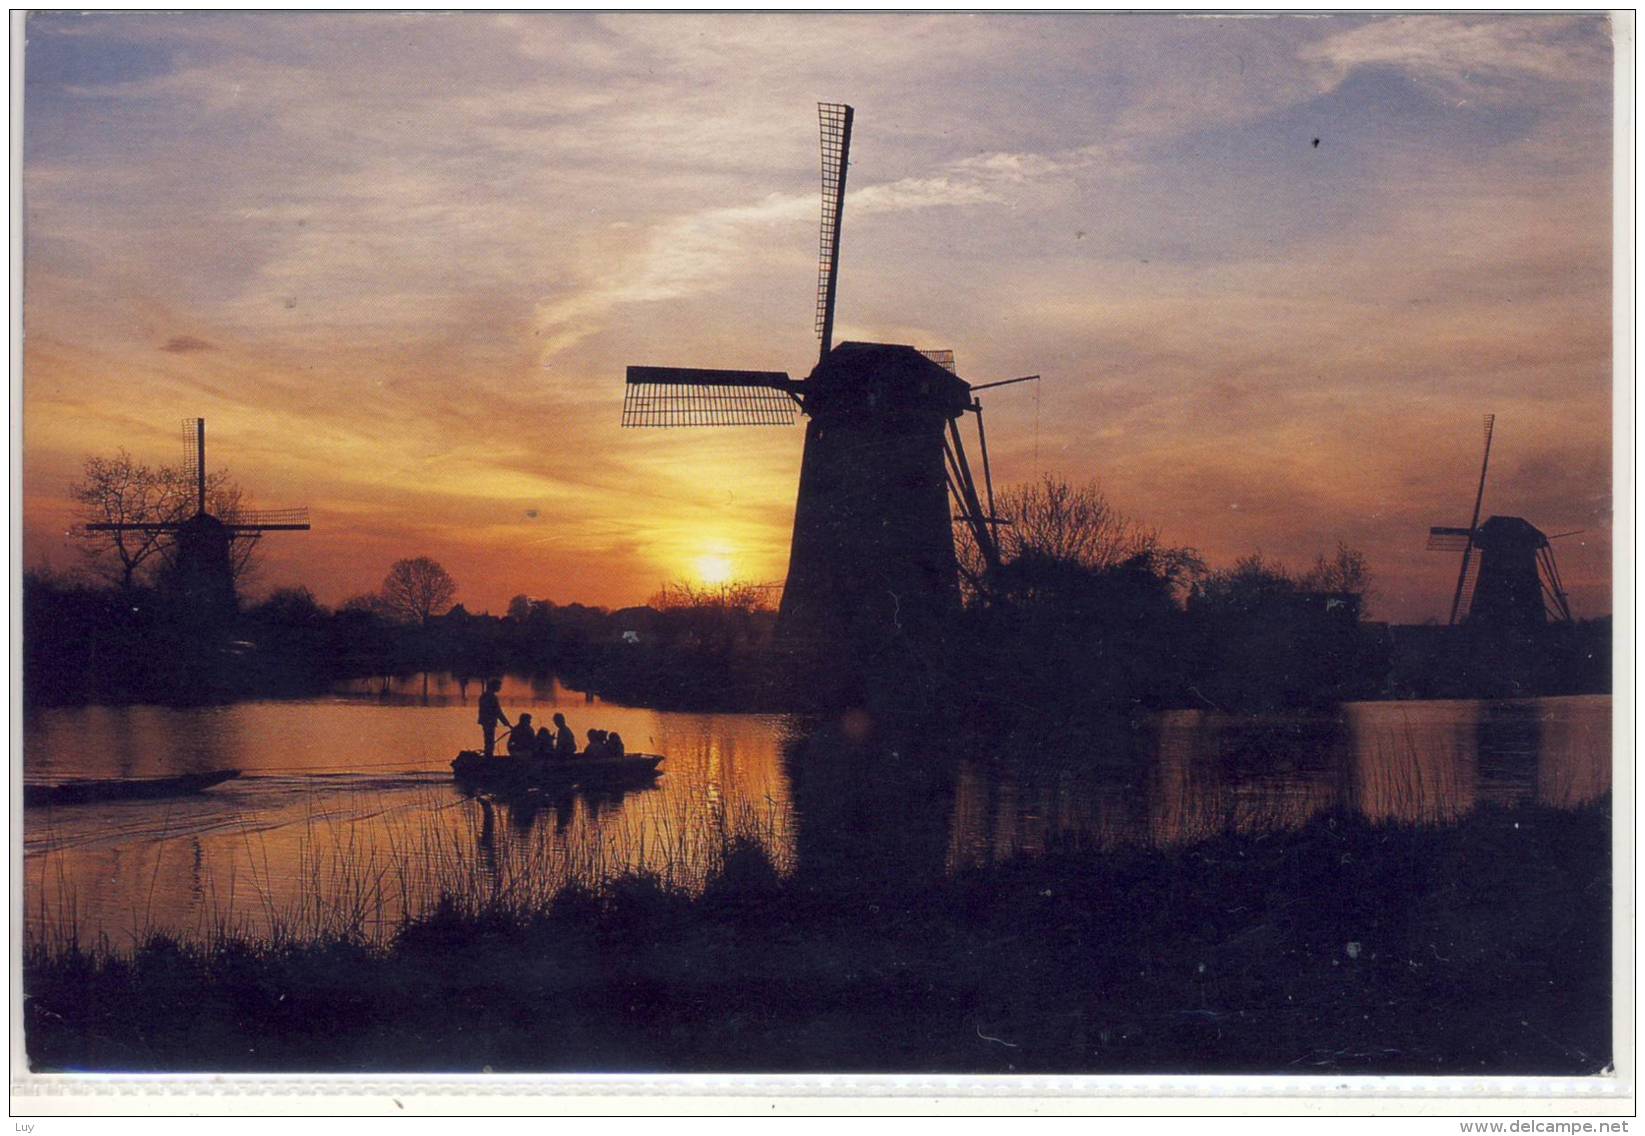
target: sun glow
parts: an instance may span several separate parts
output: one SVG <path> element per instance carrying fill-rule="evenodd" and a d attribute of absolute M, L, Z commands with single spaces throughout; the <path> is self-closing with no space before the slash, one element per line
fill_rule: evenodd
<path fill-rule="evenodd" d="M 729 583 L 733 577 L 733 566 L 730 558 L 724 554 L 710 553 L 697 558 L 694 565 L 697 576 L 702 583 L 711 586 L 719 586 Z"/>

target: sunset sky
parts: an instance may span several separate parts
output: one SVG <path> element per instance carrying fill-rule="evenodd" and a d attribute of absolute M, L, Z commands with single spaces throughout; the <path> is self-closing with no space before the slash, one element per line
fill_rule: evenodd
<path fill-rule="evenodd" d="M 1045 380 L 984 395 L 996 484 L 1053 474 L 1100 481 L 1113 502 L 1220 566 L 1254 550 L 1300 566 L 1341 540 L 1366 551 L 1377 580 L 1373 617 L 1409 621 L 1446 615 L 1456 558 L 1424 551 L 1428 525 L 1468 523 L 1486 411 L 1499 416 L 1484 512 L 1520 515 L 1561 539 L 1557 553 L 1579 617 L 1610 611 L 1612 47 L 1602 17 L 1221 18 L 1053 15 L 136 15 L 37 15 L 27 22 L 25 109 L 24 560 L 70 568 L 68 488 L 87 455 L 121 448 L 154 463 L 181 457 L 180 418 L 208 419 L 212 466 L 227 465 L 259 506 L 309 505 L 314 531 L 269 537 L 254 592 L 303 582 L 328 604 L 376 587 L 395 558 L 428 554 L 449 568 L 469 609 L 500 611 L 513 594 L 618 606 L 705 567 L 764 582 L 783 578 L 804 431 L 794 428 L 623 430 L 618 425 L 627 363 L 808 371 L 816 356 L 817 100 L 856 106 L 836 337 L 952 348 L 972 383 L 1040 372 Z"/>

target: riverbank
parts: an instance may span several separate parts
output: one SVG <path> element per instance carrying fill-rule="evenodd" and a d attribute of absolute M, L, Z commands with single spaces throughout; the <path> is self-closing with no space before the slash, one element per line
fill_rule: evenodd
<path fill-rule="evenodd" d="M 670 892 L 646 877 L 626 877 L 598 894 L 572 889 L 544 908 L 517 911 L 479 896 L 453 896 L 381 949 L 345 939 L 273 944 L 231 938 L 196 945 L 155 937 L 127 955 L 68 946 L 30 948 L 24 966 L 27 1048 L 35 1070 L 541 1071 L 1368 1072 L 1426 1074 L 1593 1073 L 1610 1062 L 1610 821 L 1603 804 L 1565 813 L 1540 807 L 1483 810 L 1449 827 L 1378 826 L 1345 817 L 1322 817 L 1299 832 L 1225 837 L 1176 851 L 1067 849 L 922 885 L 887 867 L 881 879 L 778 875 L 755 848 L 734 847 L 700 897 Z"/>
<path fill-rule="evenodd" d="M 502 617 L 456 609 L 420 625 L 398 624 L 367 608 L 325 609 L 303 590 L 285 590 L 209 632 L 181 618 L 159 591 L 118 592 L 32 572 L 24 581 L 23 693 L 29 708 L 94 704 L 207 705 L 252 698 L 313 697 L 348 679 L 441 671 L 480 679 L 502 673 L 557 674 L 569 687 L 626 705 L 694 712 L 809 712 L 855 706 L 902 713 L 917 705 L 939 720 L 963 704 L 988 711 L 982 729 L 1115 709 L 1211 708 L 1247 712 L 1329 707 L 1345 701 L 1421 698 L 1500 698 L 1610 691 L 1610 618 L 1497 632 L 1470 627 L 1394 626 L 1359 621 L 1357 605 L 1322 607 L 1290 594 L 1179 607 L 1154 577 L 1076 573 L 1055 588 L 968 609 L 923 639 L 883 637 L 849 652 L 837 644 L 779 645 L 770 610 L 733 606 L 603 609 L 524 602 Z"/>

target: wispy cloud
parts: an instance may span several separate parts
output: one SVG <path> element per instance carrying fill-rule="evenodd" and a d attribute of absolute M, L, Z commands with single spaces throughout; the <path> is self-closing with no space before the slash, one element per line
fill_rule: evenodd
<path fill-rule="evenodd" d="M 177 335 L 168 340 L 158 348 L 162 351 L 179 354 L 213 350 L 213 345 L 205 340 L 190 335 Z"/>
<path fill-rule="evenodd" d="M 1550 19 L 1542 16 L 1411 16 L 1376 20 L 1309 45 L 1299 53 L 1303 61 L 1320 65 L 1337 82 L 1357 67 L 1394 67 L 1449 98 L 1523 101 L 1525 79 L 1562 86 L 1608 81 L 1612 61 L 1604 39 L 1593 34 L 1593 18 Z"/>

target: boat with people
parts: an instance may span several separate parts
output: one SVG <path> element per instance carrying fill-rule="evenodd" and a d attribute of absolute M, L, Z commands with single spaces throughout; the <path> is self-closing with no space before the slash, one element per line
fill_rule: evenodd
<path fill-rule="evenodd" d="M 127 800 L 146 800 L 191 795 L 240 776 L 240 769 L 230 769 L 155 778 L 80 779 L 51 784 L 24 784 L 24 806 L 39 806 Z"/>
<path fill-rule="evenodd" d="M 557 791 L 576 789 L 638 786 L 661 775 L 662 755 L 629 754 L 619 757 L 486 757 L 482 752 L 464 750 L 450 764 L 458 787 L 496 792 Z"/>

